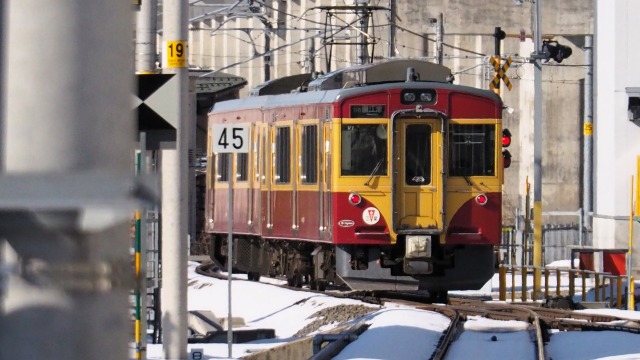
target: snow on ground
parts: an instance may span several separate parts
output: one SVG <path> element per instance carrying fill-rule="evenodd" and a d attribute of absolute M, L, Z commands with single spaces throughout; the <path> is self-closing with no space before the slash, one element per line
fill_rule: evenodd
<path fill-rule="evenodd" d="M 386 307 L 375 306 L 350 299 L 341 299 L 322 294 L 311 294 L 249 281 L 233 281 L 232 286 L 232 317 L 242 317 L 246 323 L 245 328 L 274 328 L 277 338 L 262 340 L 244 344 L 233 344 L 232 358 L 240 358 L 258 350 L 265 349 L 293 340 L 299 335 L 312 334 L 335 328 L 340 324 L 323 321 L 323 312 L 344 308 L 357 309 L 350 312 L 339 322 L 351 323 L 364 321 L 371 326 L 357 340 L 346 347 L 336 359 L 357 359 L 402 360 L 423 359 L 425 353 L 432 353 L 439 338 L 450 322 L 442 314 L 390 304 Z M 536 359 L 532 339 L 525 322 L 492 320 L 480 317 L 469 317 L 463 332 L 447 355 L 447 360 L 466 359 Z M 583 359 L 617 360 L 640 359 L 640 335 L 627 333 L 602 331 L 598 332 L 556 332 L 546 347 L 547 355 L 554 360 Z M 228 281 L 201 276 L 195 272 L 196 263 L 189 263 L 188 309 L 212 311 L 218 318 L 226 318 L 228 314 Z M 189 344 L 189 349 L 202 349 L 205 359 L 228 359 L 228 343 L 218 344 Z M 590 309 L 583 312 L 599 313 L 640 320 L 640 312 L 611 309 Z M 162 345 L 148 344 L 147 358 L 151 360 L 163 360 Z M 495 295 L 498 287 L 497 278 L 483 289 Z M 527 354 L 522 354 L 522 348 L 527 344 L 532 350 Z M 261 281 L 280 282 L 266 278 Z"/>
<path fill-rule="evenodd" d="M 426 354 L 432 354 L 438 341 L 451 322 L 443 315 L 419 310 L 395 308 L 397 309 L 383 309 L 364 317 L 365 322 L 372 324 L 358 339 L 347 346 L 334 360 L 361 359 L 391 359 L 405 360 L 415 358 L 421 354 L 423 358 L 427 358 Z M 405 319 L 399 323 L 398 319 Z"/>

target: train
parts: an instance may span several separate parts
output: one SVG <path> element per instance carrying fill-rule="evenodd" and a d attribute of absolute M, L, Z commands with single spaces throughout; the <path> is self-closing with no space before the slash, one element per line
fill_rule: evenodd
<path fill-rule="evenodd" d="M 271 80 L 251 90 L 248 97 L 215 103 L 208 114 L 208 144 L 204 230 L 210 238 L 209 254 L 213 260 L 247 273 L 248 279 L 257 281 L 262 276 L 284 276 L 291 287 L 306 284 L 312 289 L 324 291 L 329 284 L 346 285 L 353 289 L 424 289 L 436 300 L 446 299 L 449 291 L 479 289 L 495 274 L 497 247 L 501 240 L 503 170 L 510 164 L 508 129 L 502 129 L 503 102 L 493 91 L 454 84 L 450 68 L 420 59 L 392 59 L 348 67 L 323 74 L 302 74 Z M 240 153 L 214 152 L 215 145 L 221 141 L 215 127 L 247 129 L 246 141 L 247 151 Z"/>

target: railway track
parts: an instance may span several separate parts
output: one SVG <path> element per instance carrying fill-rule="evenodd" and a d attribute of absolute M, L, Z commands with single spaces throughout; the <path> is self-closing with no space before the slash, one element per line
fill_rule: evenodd
<path fill-rule="evenodd" d="M 436 360 L 459 359 L 462 349 L 468 338 L 481 337 L 487 341 L 482 354 L 474 355 L 474 359 L 506 358 L 501 355 L 513 348 L 514 341 L 520 341 L 517 346 L 520 350 L 513 358 L 542 360 L 550 358 L 545 350 L 553 334 L 572 331 L 579 333 L 595 331 L 613 331 L 640 334 L 640 323 L 612 315 L 595 314 L 543 307 L 539 304 L 518 304 L 487 302 L 485 298 L 467 298 L 450 297 L 447 304 L 429 304 L 431 299 L 426 292 L 414 291 L 373 291 L 339 291 L 323 292 L 328 296 L 353 299 L 372 304 L 380 305 L 384 307 L 397 306 L 439 313 L 449 319 L 449 325 L 440 338 L 431 354 L 425 354 L 425 358 Z M 196 270 L 201 274 L 227 280 L 226 275 L 215 272 L 215 265 Z M 480 318 L 491 319 L 490 326 L 478 329 L 472 325 Z M 345 330 L 344 338 L 335 334 L 336 339 L 348 338 L 355 342 L 360 334 L 352 335 Z M 275 285 L 299 291 L 317 292 L 304 288 L 292 288 L 285 285 Z M 320 360 L 325 358 L 321 351 L 312 358 Z M 336 346 L 332 346 L 332 352 L 336 352 Z M 341 346 L 348 346 L 347 341 Z"/>

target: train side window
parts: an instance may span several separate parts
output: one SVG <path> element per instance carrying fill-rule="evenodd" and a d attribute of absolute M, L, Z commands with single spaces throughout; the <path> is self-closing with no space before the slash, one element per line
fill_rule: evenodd
<path fill-rule="evenodd" d="M 263 155 L 259 157 L 260 161 L 260 179 L 262 185 L 266 185 L 268 180 L 267 174 L 268 169 L 267 164 L 268 161 L 270 165 L 270 160 L 265 159 L 270 157 L 270 145 L 267 140 L 267 135 L 265 129 L 262 129 L 260 135 L 261 147 Z"/>
<path fill-rule="evenodd" d="M 248 154 L 246 153 L 238 153 L 236 156 L 236 181 L 247 181 L 248 175 Z"/>
<path fill-rule="evenodd" d="M 374 171 L 376 175 L 387 175 L 387 126 L 383 124 L 350 124 L 348 125 L 342 125 L 341 134 L 341 175 L 346 176 L 370 176 Z"/>
<path fill-rule="evenodd" d="M 302 129 L 301 154 L 301 179 L 302 183 L 309 184 L 317 183 L 317 166 L 318 160 L 317 156 L 318 152 L 318 131 L 316 125 L 312 125 L 308 126 L 303 126 Z"/>
<path fill-rule="evenodd" d="M 225 182 L 229 181 L 229 176 L 228 165 L 230 161 L 231 153 L 217 153 L 217 176 L 216 178 L 218 182 Z"/>
<path fill-rule="evenodd" d="M 290 127 L 280 127 L 276 129 L 276 136 L 275 141 L 276 145 L 275 162 L 275 183 L 290 183 L 290 160 L 291 152 Z"/>
<path fill-rule="evenodd" d="M 449 176 L 491 176 L 495 175 L 495 125 L 491 124 L 474 124 L 470 125 L 456 124 L 451 124 L 450 129 L 449 166 Z"/>

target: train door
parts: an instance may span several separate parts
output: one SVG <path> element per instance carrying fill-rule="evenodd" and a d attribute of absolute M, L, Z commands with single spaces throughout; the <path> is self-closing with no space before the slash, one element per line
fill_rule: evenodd
<path fill-rule="evenodd" d="M 444 227 L 443 204 L 444 195 L 443 162 L 444 157 L 443 142 L 443 121 L 440 117 L 422 118 L 402 114 L 393 120 L 395 129 L 394 134 L 394 227 L 396 231 L 408 230 L 427 229 L 434 233 L 442 232 Z"/>

